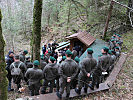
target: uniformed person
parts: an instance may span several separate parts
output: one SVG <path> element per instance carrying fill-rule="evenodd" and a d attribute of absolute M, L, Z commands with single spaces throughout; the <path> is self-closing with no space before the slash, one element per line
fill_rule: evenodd
<path fill-rule="evenodd" d="M 123 40 L 122 40 L 120 35 L 118 34 L 117 33 L 117 38 L 116 42 L 119 42 L 120 44 L 121 47 L 123 43 Z"/>
<path fill-rule="evenodd" d="M 46 88 L 48 87 L 48 83 L 50 83 L 50 88 L 49 93 L 52 93 L 53 92 L 54 84 L 55 86 L 55 81 L 59 75 L 58 73 L 58 69 L 59 67 L 56 63 L 56 59 L 55 58 L 50 56 L 49 63 L 44 67 L 43 72 L 44 80 L 43 87 L 41 91 L 42 94 L 45 94 L 46 92 Z"/>
<path fill-rule="evenodd" d="M 118 59 L 120 55 L 119 47 L 115 47 L 116 57 Z"/>
<path fill-rule="evenodd" d="M 114 40 L 116 39 L 112 39 L 110 43 L 109 48 L 110 50 L 114 50 L 116 41 Z"/>
<path fill-rule="evenodd" d="M 116 47 L 118 47 L 120 52 L 121 52 L 121 49 L 120 42 L 116 42 Z"/>
<path fill-rule="evenodd" d="M 20 59 L 20 61 L 24 62 L 25 60 L 25 55 L 29 54 L 28 53 L 27 49 L 26 51 L 25 49 L 22 54 L 19 55 Z"/>
<path fill-rule="evenodd" d="M 39 95 L 40 86 L 41 86 L 40 80 L 43 78 L 43 74 L 41 69 L 39 69 L 39 65 L 40 65 L 38 60 L 35 60 L 33 63 L 34 67 L 33 65 L 33 68 L 29 68 L 26 72 L 25 75 L 29 82 L 29 89 L 31 93 L 31 96 L 38 95 Z"/>
<path fill-rule="evenodd" d="M 57 91 L 57 97 L 61 99 L 62 97 L 63 92 L 64 94 L 64 89 L 66 86 L 66 97 L 68 98 L 70 94 L 70 89 L 71 83 L 76 76 L 78 71 L 78 67 L 77 63 L 73 60 L 71 59 L 72 53 L 69 49 L 68 51 L 67 49 L 66 54 L 67 59 L 61 63 L 59 70 L 60 78 L 60 88 L 58 93 Z"/>
<path fill-rule="evenodd" d="M 110 73 L 114 62 L 113 63 L 112 53 L 113 55 L 112 51 L 114 50 L 110 50 L 108 51 L 109 61 L 110 61 L 109 64 L 109 68 L 107 70 L 108 76 L 109 74 Z"/>
<path fill-rule="evenodd" d="M 44 55 L 45 54 L 41 55 L 40 66 L 43 71 L 44 68 L 47 64 L 45 60 L 44 59 Z"/>
<path fill-rule="evenodd" d="M 87 93 L 88 85 L 91 79 L 91 78 L 93 71 L 97 64 L 97 61 L 93 58 L 92 53 L 93 55 L 93 49 L 92 48 L 88 48 L 87 51 L 88 55 L 87 53 L 87 58 L 84 58 L 82 62 L 80 62 L 80 68 L 81 68 L 78 78 L 78 88 L 75 89 L 75 92 L 79 94 L 81 93 L 81 90 L 84 85 L 85 85 L 84 90 L 85 93 Z"/>
<path fill-rule="evenodd" d="M 95 85 L 97 89 L 98 87 L 99 89 L 99 85 L 101 81 L 101 77 L 100 77 L 102 74 L 101 68 L 100 67 L 96 67 L 93 72 L 92 75 L 92 83 L 88 85 L 92 91 L 93 90 L 94 90 Z"/>
<path fill-rule="evenodd" d="M 75 78 L 72 83 L 72 88 L 75 89 L 78 83 L 78 79 L 77 81 L 78 77 L 78 75 L 80 71 L 79 65 L 80 59 L 76 56 L 74 60 L 75 60 L 75 61 L 78 65 L 78 70 L 79 70 Z"/>
<path fill-rule="evenodd" d="M 112 37 L 111 38 L 111 39 L 115 39 L 116 41 L 116 35 L 118 34 L 114 33 Z"/>
<path fill-rule="evenodd" d="M 108 53 L 111 58 L 111 63 L 110 61 L 111 65 L 109 69 L 109 72 L 111 72 L 114 67 L 114 64 L 116 60 L 116 57 L 114 53 L 116 52 L 112 50 L 108 50 L 110 51 Z"/>
<path fill-rule="evenodd" d="M 21 89 L 21 80 L 23 79 L 24 81 L 24 75 L 26 71 L 26 69 L 27 69 L 25 64 L 24 63 L 20 61 L 19 56 L 20 55 L 16 55 L 15 57 L 15 61 L 10 65 L 10 68 L 11 74 L 13 78 L 13 81 L 16 85 L 17 83 L 17 87 L 18 91 L 20 87 Z"/>
<path fill-rule="evenodd" d="M 26 57 L 26 58 L 25 62 L 24 62 L 27 68 L 28 70 L 28 68 L 32 68 L 33 67 L 33 63 L 31 62 L 30 57 Z"/>
<path fill-rule="evenodd" d="M 73 47 L 72 56 L 73 61 L 77 55 L 77 50 L 76 52 L 75 47 Z"/>
<path fill-rule="evenodd" d="M 107 47 L 103 47 L 101 51 L 102 52 L 102 56 L 100 58 L 99 56 L 98 63 L 98 67 L 100 67 L 102 72 L 106 72 L 110 65 L 110 57 L 108 55 L 109 48 Z M 100 78 L 102 78 L 101 81 L 103 81 L 104 77 L 104 75 Z"/>

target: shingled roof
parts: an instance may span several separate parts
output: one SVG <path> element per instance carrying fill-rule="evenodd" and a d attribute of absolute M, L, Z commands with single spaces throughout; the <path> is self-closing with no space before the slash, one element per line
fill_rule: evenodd
<path fill-rule="evenodd" d="M 74 34 L 67 37 L 65 38 L 70 40 L 76 38 L 78 39 L 88 47 L 96 40 L 93 36 L 86 32 L 80 32 L 82 31 L 79 32 Z"/>

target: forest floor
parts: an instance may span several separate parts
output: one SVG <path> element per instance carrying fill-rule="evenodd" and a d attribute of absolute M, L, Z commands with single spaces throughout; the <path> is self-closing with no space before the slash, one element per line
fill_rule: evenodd
<path fill-rule="evenodd" d="M 122 69 L 117 77 L 117 78 L 114 84 L 109 90 L 105 91 L 98 92 L 93 94 L 91 94 L 87 96 L 78 98 L 74 98 L 73 100 L 133 100 L 133 40 L 132 33 L 133 31 L 130 32 L 126 34 L 122 35 L 124 43 L 123 48 L 123 52 L 127 52 L 128 54 L 127 60 L 126 60 L 125 64 L 124 64 Z M 27 97 L 28 93 L 29 92 L 23 93 L 25 94 L 21 94 L 14 92 L 9 92 L 8 95 L 8 100 L 15 100 L 14 98 L 24 97 L 26 95 Z"/>

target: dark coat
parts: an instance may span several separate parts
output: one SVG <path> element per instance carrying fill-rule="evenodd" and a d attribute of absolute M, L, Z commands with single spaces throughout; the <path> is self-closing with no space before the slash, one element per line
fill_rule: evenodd
<path fill-rule="evenodd" d="M 14 58 L 13 57 L 9 57 L 9 56 L 8 54 L 6 61 L 6 69 L 8 73 L 7 75 L 8 76 L 6 77 L 11 79 L 12 77 L 10 70 L 10 65 L 14 62 Z"/>
<path fill-rule="evenodd" d="M 24 75 L 27 69 L 25 64 L 23 62 L 20 61 L 16 62 L 15 62 L 10 65 L 10 72 L 14 67 L 15 66 L 17 69 L 20 63 L 21 63 L 20 67 L 18 68 L 20 68 L 22 73 L 21 72 L 21 76 L 25 76 Z M 14 66 L 13 65 L 14 63 Z"/>
<path fill-rule="evenodd" d="M 59 66 L 56 64 L 48 63 L 50 64 L 48 64 L 44 67 L 43 72 L 44 79 L 48 80 L 52 80 L 57 78 L 59 76 L 58 71 Z"/>
<path fill-rule="evenodd" d="M 25 56 L 22 54 L 19 55 L 20 61 L 25 62 Z"/>
<path fill-rule="evenodd" d="M 29 85 L 38 84 L 39 86 L 40 82 L 40 81 L 43 77 L 43 75 L 42 70 L 34 67 L 32 68 L 30 68 L 26 71 L 25 76 L 29 81 Z"/>
<path fill-rule="evenodd" d="M 110 63 L 110 58 L 107 54 L 103 54 L 103 56 L 99 57 L 98 62 L 98 67 L 100 67 L 103 72 L 107 71 L 108 67 L 109 69 Z"/>
<path fill-rule="evenodd" d="M 83 76 L 87 76 L 88 73 L 92 74 L 94 69 L 95 69 L 96 65 L 97 65 L 97 61 L 91 56 L 93 55 L 88 55 L 88 57 L 83 59 L 83 60 L 80 64 L 81 72 L 80 70 L 80 75 Z"/>
<path fill-rule="evenodd" d="M 43 60 L 40 61 L 40 66 L 43 71 L 44 67 L 48 64 Z"/>
<path fill-rule="evenodd" d="M 66 80 L 68 78 L 66 77 L 71 77 L 71 80 L 73 80 L 76 76 L 78 72 L 78 65 L 75 61 L 71 59 L 71 60 L 66 59 L 66 60 L 62 62 L 59 68 L 59 71 L 60 77 Z"/>

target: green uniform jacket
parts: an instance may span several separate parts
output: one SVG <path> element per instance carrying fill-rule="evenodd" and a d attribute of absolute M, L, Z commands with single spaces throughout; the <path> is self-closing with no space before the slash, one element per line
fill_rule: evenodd
<path fill-rule="evenodd" d="M 22 54 L 19 55 L 20 61 L 25 62 L 25 56 Z"/>
<path fill-rule="evenodd" d="M 96 65 L 97 65 L 97 61 L 92 57 L 93 56 L 88 54 L 87 58 L 85 58 L 81 61 L 83 62 L 80 62 L 80 69 L 81 67 L 80 75 L 83 76 L 87 76 L 88 73 L 92 74 L 94 69 L 95 69 Z"/>
<path fill-rule="evenodd" d="M 40 81 L 43 77 L 43 75 L 42 70 L 34 67 L 32 68 L 30 68 L 26 71 L 25 76 L 28 80 L 29 81 L 29 85 L 40 83 Z"/>
<path fill-rule="evenodd" d="M 110 63 L 110 58 L 107 54 L 103 54 L 103 56 L 99 57 L 98 62 L 98 67 L 100 67 L 103 72 L 107 71 L 108 67 L 109 69 Z"/>
<path fill-rule="evenodd" d="M 59 73 L 61 78 L 62 76 L 63 79 L 67 79 L 67 77 L 71 77 L 71 80 L 73 80 L 76 76 L 78 72 L 78 65 L 75 61 L 71 59 L 71 60 L 66 59 L 66 60 L 62 62 L 59 68 Z"/>
<path fill-rule="evenodd" d="M 48 80 L 52 80 L 57 78 L 59 76 L 58 71 L 59 65 L 50 63 L 48 64 L 44 67 L 43 72 L 44 79 Z"/>

